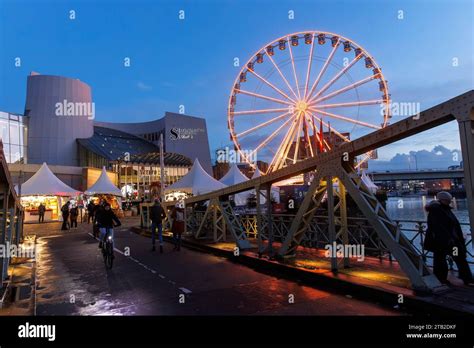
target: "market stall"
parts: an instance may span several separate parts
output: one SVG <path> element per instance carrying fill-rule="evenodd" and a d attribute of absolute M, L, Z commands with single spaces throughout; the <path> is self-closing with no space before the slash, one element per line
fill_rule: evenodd
<path fill-rule="evenodd" d="M 21 197 L 21 203 L 25 210 L 25 222 L 38 222 L 39 214 L 38 209 L 41 203 L 46 207 L 44 221 L 56 221 L 61 220 L 60 207 L 66 202 L 72 198 L 78 196 L 80 192 L 70 187 L 57 178 L 49 168 L 45 162 L 39 170 L 28 180 L 19 187 L 18 192 Z"/>
<path fill-rule="evenodd" d="M 93 201 L 96 205 L 102 200 L 104 200 L 110 204 L 113 211 L 119 216 L 123 216 L 121 200 L 122 196 L 122 191 L 117 187 L 113 183 L 110 179 L 104 166 L 101 174 L 95 183 L 83 193 L 88 196 L 88 202 Z"/>

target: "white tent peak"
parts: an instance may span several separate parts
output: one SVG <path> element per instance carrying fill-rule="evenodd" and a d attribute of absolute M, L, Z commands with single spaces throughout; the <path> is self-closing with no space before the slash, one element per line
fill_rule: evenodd
<path fill-rule="evenodd" d="M 21 196 L 36 195 L 66 196 L 75 196 L 80 192 L 63 183 L 59 178 L 58 179 L 50 169 L 45 161 L 36 173 L 21 186 Z"/>
<path fill-rule="evenodd" d="M 101 174 L 95 183 L 88 189 L 84 193 L 87 195 L 104 194 L 108 194 L 116 196 L 122 196 L 121 190 L 115 186 L 109 178 L 106 170 L 103 166 Z"/>
<path fill-rule="evenodd" d="M 370 190 L 375 194 L 378 189 L 377 185 L 375 185 L 375 184 L 366 173 L 364 170 L 361 175 L 361 179 Z"/>
<path fill-rule="evenodd" d="M 168 191 L 185 191 L 190 192 L 194 195 L 197 195 L 206 193 L 220 189 L 227 186 L 215 179 L 206 172 L 202 167 L 197 157 L 194 162 L 193 166 L 189 172 L 178 181 L 173 184 L 166 189 Z"/>
<path fill-rule="evenodd" d="M 234 185 L 248 180 L 248 178 L 241 172 L 236 163 L 233 163 L 230 167 L 228 171 L 219 181 L 224 184 L 228 186 Z"/>
<path fill-rule="evenodd" d="M 257 166 L 253 175 L 252 174 L 252 179 L 253 179 L 257 178 L 261 176 L 261 173 L 258 167 Z"/>

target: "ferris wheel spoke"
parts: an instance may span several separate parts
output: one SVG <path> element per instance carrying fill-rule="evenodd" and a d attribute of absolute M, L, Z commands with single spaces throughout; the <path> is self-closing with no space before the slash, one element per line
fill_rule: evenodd
<path fill-rule="evenodd" d="M 363 158 L 359 161 L 358 162 L 355 166 L 355 169 L 358 169 L 366 160 L 370 159 L 370 154 L 371 152 L 364 154 Z"/>
<path fill-rule="evenodd" d="M 310 110 L 327 116 L 330 117 L 348 122 L 359 125 L 375 129 L 380 129 L 383 127 L 360 121 L 356 120 L 343 116 L 328 112 L 319 109 L 315 109 L 310 107 Z"/>
<path fill-rule="evenodd" d="M 311 97 L 314 92 L 314 91 L 321 79 L 321 78 L 327 69 L 327 68 L 339 46 L 339 43 L 340 39 L 338 39 L 335 46 L 333 48 L 326 60 L 315 81 L 313 84 L 309 93 L 306 100 Z"/>
<path fill-rule="evenodd" d="M 294 116 L 293 116 L 290 118 L 285 122 L 271 134 L 261 143 L 250 153 L 248 157 L 250 158 L 260 149 L 264 146 L 266 146 L 283 128 L 285 126 L 292 120 L 294 119 Z"/>
<path fill-rule="evenodd" d="M 331 131 L 338 136 L 345 142 L 350 142 L 350 140 L 345 136 L 339 132 L 335 129 L 333 128 Z M 318 117 L 314 114 L 310 112 L 309 114 L 317 121 L 322 123 L 325 126 L 329 128 L 329 124 L 325 122 L 320 118 Z M 317 129 L 317 126 L 316 127 Z"/>
<path fill-rule="evenodd" d="M 278 66 L 273 59 L 272 56 L 268 55 L 267 55 L 270 60 L 279 74 L 280 76 L 283 80 L 296 99 L 298 99 L 298 97 L 291 86 L 286 78 L 281 71 Z"/>
<path fill-rule="evenodd" d="M 302 118 L 300 114 L 299 117 L 299 123 L 297 127 L 295 143 L 295 146 L 293 158 L 293 163 L 295 163 L 297 162 L 298 154 L 299 150 L 300 140 L 301 129 L 303 125 L 303 116 Z M 291 150 L 291 146 L 290 144 L 290 148 Z"/>
<path fill-rule="evenodd" d="M 299 84 L 296 72 L 296 70 L 294 58 L 292 50 L 292 45 L 290 41 L 290 40 L 289 36 L 287 39 L 290 56 L 292 64 L 294 78 L 295 80 L 296 88 L 298 96 L 298 98 L 296 99 L 300 100 L 301 99 L 301 95 L 299 89 Z"/>
<path fill-rule="evenodd" d="M 259 98 L 264 99 L 278 103 L 288 105 L 293 105 L 293 104 L 284 100 L 271 97 L 256 93 L 251 92 L 249 91 L 238 89 L 234 90 L 238 93 L 239 93 L 247 95 L 252 96 Z"/>
<path fill-rule="evenodd" d="M 317 108 L 319 109 L 336 108 L 343 107 L 364 106 L 381 104 L 385 101 L 382 98 L 378 100 L 359 101 L 357 102 L 338 103 L 332 104 L 317 104 Z"/>
<path fill-rule="evenodd" d="M 236 135 L 237 138 L 244 137 L 249 134 L 261 128 L 269 125 L 273 123 L 286 117 L 291 112 L 287 112 L 285 113 L 280 115 L 272 119 L 258 125 L 240 133 Z"/>
<path fill-rule="evenodd" d="M 263 82 L 269 86 L 281 95 L 294 103 L 296 102 L 295 100 L 290 97 L 278 88 L 254 71 L 255 70 L 248 69 L 249 73 L 250 72 L 259 79 Z"/>
<path fill-rule="evenodd" d="M 288 143 L 293 137 L 295 127 L 297 123 L 296 119 L 288 130 L 283 140 L 283 141 L 278 148 L 276 154 L 272 160 L 270 164 L 269 168 L 280 168 L 281 164 L 281 162 L 287 158 L 288 150 Z M 295 113 L 292 118 L 294 119 L 296 117 Z"/>
<path fill-rule="evenodd" d="M 347 91 L 358 87 L 373 80 L 377 78 L 378 75 L 373 75 L 360 80 L 342 88 L 331 93 L 314 100 L 314 99 L 308 102 L 310 104 L 315 104 L 320 102 L 326 100 L 343 93 Z"/>
<path fill-rule="evenodd" d="M 338 73 L 312 97 L 310 99 L 308 102 L 310 103 L 314 100 L 330 87 L 359 60 L 363 55 L 363 53 L 361 53 L 357 56 L 346 66 Z"/>
<path fill-rule="evenodd" d="M 315 35 L 313 32 L 311 43 L 310 53 L 309 58 L 306 76 L 305 83 L 304 94 L 304 98 L 302 99 L 306 100 L 308 89 L 310 73 L 311 73 L 312 61 L 313 54 L 314 50 L 314 45 Z"/>
<path fill-rule="evenodd" d="M 288 108 L 276 108 L 274 109 L 267 109 L 251 110 L 239 111 L 235 111 L 234 110 L 233 115 L 252 115 L 259 114 L 274 113 L 279 112 L 288 111 Z"/>

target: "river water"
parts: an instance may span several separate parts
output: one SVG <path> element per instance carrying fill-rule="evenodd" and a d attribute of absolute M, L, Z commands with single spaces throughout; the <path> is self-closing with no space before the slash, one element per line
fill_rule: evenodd
<path fill-rule="evenodd" d="M 402 220 L 401 225 L 402 230 L 409 238 L 413 236 L 412 232 L 406 230 L 409 229 L 416 229 L 416 224 L 408 221 L 421 221 L 426 222 L 427 216 L 424 206 L 434 199 L 431 197 L 421 196 L 419 197 L 389 197 L 386 203 L 386 211 L 392 219 L 398 221 Z M 469 223 L 469 218 L 466 199 L 453 199 L 453 212 L 459 220 L 466 239 L 467 240 L 471 239 Z M 472 256 L 468 255 L 467 259 L 472 262 L 471 268 L 474 272 L 474 259 Z M 413 241 L 415 245 L 419 246 L 420 242 L 420 238 L 417 238 Z M 431 260 L 426 261 L 431 265 Z M 468 251 L 473 250 L 469 246 Z"/>
<path fill-rule="evenodd" d="M 428 215 L 423 207 L 434 199 L 432 197 L 421 196 L 417 197 L 389 197 L 386 204 L 387 212 L 393 220 L 415 220 L 426 221 Z M 467 207 L 467 199 L 453 199 L 453 212 L 461 223 L 469 223 L 469 219 Z"/>

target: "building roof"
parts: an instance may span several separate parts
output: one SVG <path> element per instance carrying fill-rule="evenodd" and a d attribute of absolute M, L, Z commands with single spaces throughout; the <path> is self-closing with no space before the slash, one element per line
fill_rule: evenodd
<path fill-rule="evenodd" d="M 97 126 L 94 126 L 94 133 L 92 137 L 83 139 L 77 139 L 77 142 L 88 150 L 110 161 L 117 160 L 123 157 L 128 152 L 130 156 L 154 152 L 158 152 L 159 150 L 157 146 L 137 136 L 124 132 L 109 128 Z"/>
<path fill-rule="evenodd" d="M 175 153 L 168 152 L 164 154 L 164 162 L 165 166 L 183 166 L 192 167 L 192 160 L 189 158 L 183 155 Z M 135 155 L 131 155 L 128 162 L 132 163 L 145 164 L 160 164 L 160 152 L 152 152 L 148 153 Z"/>

